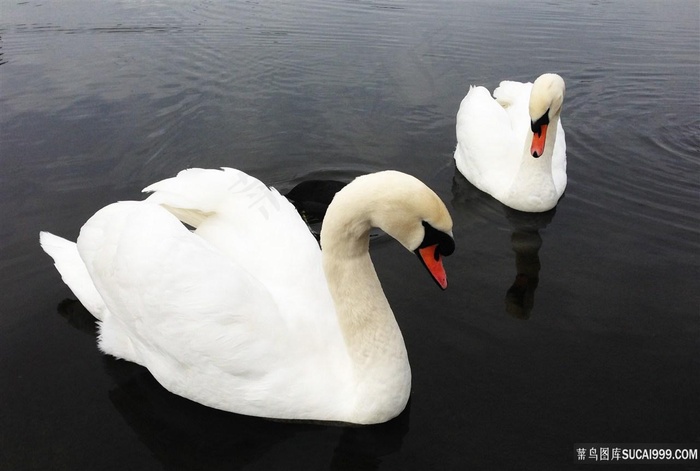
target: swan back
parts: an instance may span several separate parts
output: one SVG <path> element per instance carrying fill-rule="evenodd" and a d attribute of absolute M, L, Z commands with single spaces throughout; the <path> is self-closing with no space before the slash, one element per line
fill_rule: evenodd
<path fill-rule="evenodd" d="M 280 299 L 317 299 L 315 286 L 324 281 L 321 265 L 321 256 L 317 242 L 291 203 L 274 189 L 268 187 L 257 179 L 237 169 L 224 168 L 220 170 L 206 169 L 188 169 L 182 171 L 175 177 L 164 180 L 149 186 L 143 191 L 152 192 L 147 201 L 160 204 L 182 221 L 196 228 L 195 233 L 234 260 L 265 285 L 276 291 Z M 300 283 L 297 273 L 305 273 L 309 283 Z"/>

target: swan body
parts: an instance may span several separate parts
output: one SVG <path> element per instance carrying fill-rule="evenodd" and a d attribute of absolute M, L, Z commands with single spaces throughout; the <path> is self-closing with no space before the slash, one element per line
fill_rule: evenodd
<path fill-rule="evenodd" d="M 392 170 L 359 177 L 337 194 L 328 209 L 321 233 L 322 250 L 292 205 L 286 199 L 251 176 L 233 169 L 212 170 L 190 169 L 146 188 L 151 194 L 146 200 L 113 203 L 97 212 L 82 228 L 76 244 L 42 231 L 41 246 L 53 259 L 66 284 L 99 322 L 99 349 L 108 354 L 141 364 L 169 391 L 213 408 L 249 415 L 285 419 L 322 420 L 367 424 L 387 421 L 403 411 L 410 393 L 411 373 L 403 338 L 376 275 L 368 251 L 370 227 L 379 226 L 420 257 L 443 288 L 447 286 L 440 258 L 454 249 L 451 218 L 440 198 L 416 178 Z"/>
<path fill-rule="evenodd" d="M 485 87 L 472 87 L 460 104 L 456 123 L 457 145 L 454 156 L 457 168 L 472 184 L 513 209 L 528 212 L 543 212 L 554 208 L 564 192 L 567 182 L 565 137 L 560 118 L 565 90 L 564 80 L 557 74 L 544 74 L 532 83 L 503 81 L 491 96 Z"/>

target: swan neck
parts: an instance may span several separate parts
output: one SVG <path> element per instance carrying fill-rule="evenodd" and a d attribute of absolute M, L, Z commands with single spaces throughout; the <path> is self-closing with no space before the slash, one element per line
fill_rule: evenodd
<path fill-rule="evenodd" d="M 363 341 L 360 333 L 378 327 L 383 327 L 395 320 L 378 278 L 369 254 L 369 234 L 371 227 L 368 211 L 358 206 L 356 200 L 339 193 L 329 207 L 325 217 L 321 233 L 321 244 L 324 270 L 329 288 L 335 304 L 339 321 L 349 349 L 358 348 Z"/>
<path fill-rule="evenodd" d="M 405 349 L 402 336 L 378 278 L 368 251 L 369 235 L 350 247 L 343 247 L 344 251 L 339 251 L 337 247 L 323 248 L 323 264 L 329 289 L 335 305 L 338 319 L 350 356 L 357 365 L 365 364 L 369 361 L 377 361 L 374 354 L 386 349 Z"/>
<path fill-rule="evenodd" d="M 353 389 L 357 402 L 357 411 L 365 415 L 368 423 L 388 420 L 403 410 L 410 394 L 411 376 L 407 353 L 401 332 L 381 286 L 369 253 L 369 234 L 370 224 L 361 211 L 354 211 L 352 207 L 332 204 L 325 217 L 321 235 L 323 266 L 329 290 L 335 306 L 338 321 L 352 366 L 353 374 Z"/>

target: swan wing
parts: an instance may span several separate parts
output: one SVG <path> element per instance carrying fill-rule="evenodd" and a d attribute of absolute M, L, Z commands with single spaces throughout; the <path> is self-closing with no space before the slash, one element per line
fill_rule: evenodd
<path fill-rule="evenodd" d="M 567 183 L 567 172 L 566 174 L 567 165 L 566 148 L 565 133 L 560 119 L 558 123 L 557 131 L 557 135 L 553 151 L 552 164 L 552 176 L 558 197 L 561 197 L 565 190 Z"/>
<path fill-rule="evenodd" d="M 165 387 L 176 393 L 213 407 L 253 415 L 281 417 L 312 417 L 333 416 L 344 402 L 333 400 L 348 392 L 343 389 L 350 380 L 351 370 L 345 344 L 323 270 L 318 244 L 292 205 L 283 197 L 254 178 L 234 169 L 212 170 L 195 169 L 148 187 L 153 193 L 127 222 L 119 224 L 120 214 L 108 215 L 103 219 L 119 225 L 108 234 L 122 233 L 117 243 L 130 255 L 122 257 L 124 273 L 136 271 L 143 274 L 121 283 L 129 283 L 119 296 L 129 303 L 128 293 L 147 287 L 164 298 L 136 306 L 125 304 L 118 308 L 128 313 L 155 314 L 147 331 L 149 346 L 158 337 L 158 351 L 173 352 L 166 355 L 150 355 L 146 366 Z M 172 215 L 183 216 L 197 227 L 193 234 Z M 156 265 L 130 266 L 133 259 L 159 261 Z M 128 324 L 140 324 L 145 321 L 128 314 Z M 108 351 L 104 327 L 100 345 Z M 105 241 L 105 235 L 98 232 L 93 239 Z M 189 338 L 183 350 L 178 338 Z M 142 279 L 149 272 L 157 279 Z M 125 246 L 131 240 L 134 247 Z"/>
<path fill-rule="evenodd" d="M 287 311 L 292 322 L 302 322 L 309 316 L 311 322 L 335 322 L 335 311 L 323 272 L 321 254 L 318 243 L 292 204 L 274 189 L 268 187 L 254 177 L 235 169 L 225 168 L 220 170 L 208 169 L 191 169 L 180 172 L 177 176 L 149 186 L 145 191 L 154 192 L 147 200 L 158 203 L 183 220 L 196 227 L 196 234 L 216 247 L 241 266 L 270 290 L 276 299 L 284 299 L 286 305 L 304 307 Z"/>
<path fill-rule="evenodd" d="M 471 87 L 469 92 L 462 101 L 457 116 L 456 131 L 458 140 L 455 158 L 458 169 L 473 184 L 483 191 L 492 194 L 500 189 L 509 187 L 514 175 L 512 162 L 514 158 L 513 153 L 514 137 L 510 119 L 505 109 L 493 99 L 485 87 Z"/>
<path fill-rule="evenodd" d="M 241 172 L 228 170 L 189 171 L 148 188 L 155 193 L 143 202 L 117 202 L 98 211 L 82 228 L 76 245 L 50 235 L 42 235 L 42 245 L 55 260 L 62 274 L 81 301 L 98 305 L 101 315 L 98 347 L 106 353 L 144 365 L 167 390 L 208 406 L 244 414 L 283 418 L 344 418 L 352 404 L 352 368 L 323 271 L 319 246 L 291 204 L 274 190 Z M 193 233 L 178 218 L 197 228 Z"/>
<path fill-rule="evenodd" d="M 146 202 L 120 202 L 102 209 L 86 223 L 78 240 L 78 249 L 98 290 L 112 314 L 104 319 L 100 329 L 100 347 L 104 352 L 145 365 L 161 384 L 171 391 L 212 407 L 244 413 L 257 413 L 254 398 L 259 398 L 270 407 L 265 413 L 277 413 L 266 396 L 281 392 L 279 384 L 295 384 L 291 377 L 305 366 L 303 353 L 304 339 L 291 337 L 282 308 L 267 288 L 244 269 L 205 240 L 190 232 L 174 217 L 160 206 Z"/>
<path fill-rule="evenodd" d="M 509 134 L 511 139 L 510 158 L 509 165 L 516 169 L 520 166 L 525 143 L 530 126 L 529 103 L 533 84 L 510 81 L 502 81 L 494 91 L 493 95 L 497 103 L 506 111 L 510 124 Z"/>
<path fill-rule="evenodd" d="M 503 108 L 507 109 L 512 106 L 525 104 L 527 106 L 529 102 L 530 95 L 532 88 L 532 82 L 525 83 L 505 80 L 500 82 L 498 87 L 494 90 L 493 94 L 494 98 Z"/>

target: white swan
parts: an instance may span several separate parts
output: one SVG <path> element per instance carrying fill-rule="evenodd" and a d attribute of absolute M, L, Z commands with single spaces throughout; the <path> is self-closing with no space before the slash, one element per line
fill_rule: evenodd
<path fill-rule="evenodd" d="M 190 169 L 145 189 L 154 193 L 144 201 L 115 203 L 98 211 L 82 228 L 76 244 L 42 231 L 41 246 L 53 259 L 66 284 L 92 314 L 100 320 L 99 348 L 106 353 L 144 365 L 167 390 L 208 406 L 241 414 L 286 419 L 325 420 L 366 424 L 384 422 L 398 415 L 405 407 L 410 393 L 411 373 L 402 336 L 376 274 L 368 252 L 370 228 L 377 225 L 411 251 L 415 251 L 444 290 L 447 283 L 441 257 L 454 250 L 451 217 L 439 197 L 416 178 L 392 170 L 359 177 L 336 195 L 325 217 L 321 235 L 322 250 L 292 205 L 282 196 L 247 174 L 233 169 L 213 170 Z M 191 233 L 179 220 L 197 228 Z"/>
<path fill-rule="evenodd" d="M 458 141 L 454 156 L 457 168 L 472 184 L 513 209 L 529 212 L 543 212 L 554 208 L 564 192 L 567 183 L 565 138 L 560 119 L 565 90 L 564 80 L 557 74 L 543 74 L 532 83 L 502 81 L 493 94 L 495 101 L 485 87 L 472 87 L 461 103 L 457 114 L 456 131 Z"/>

